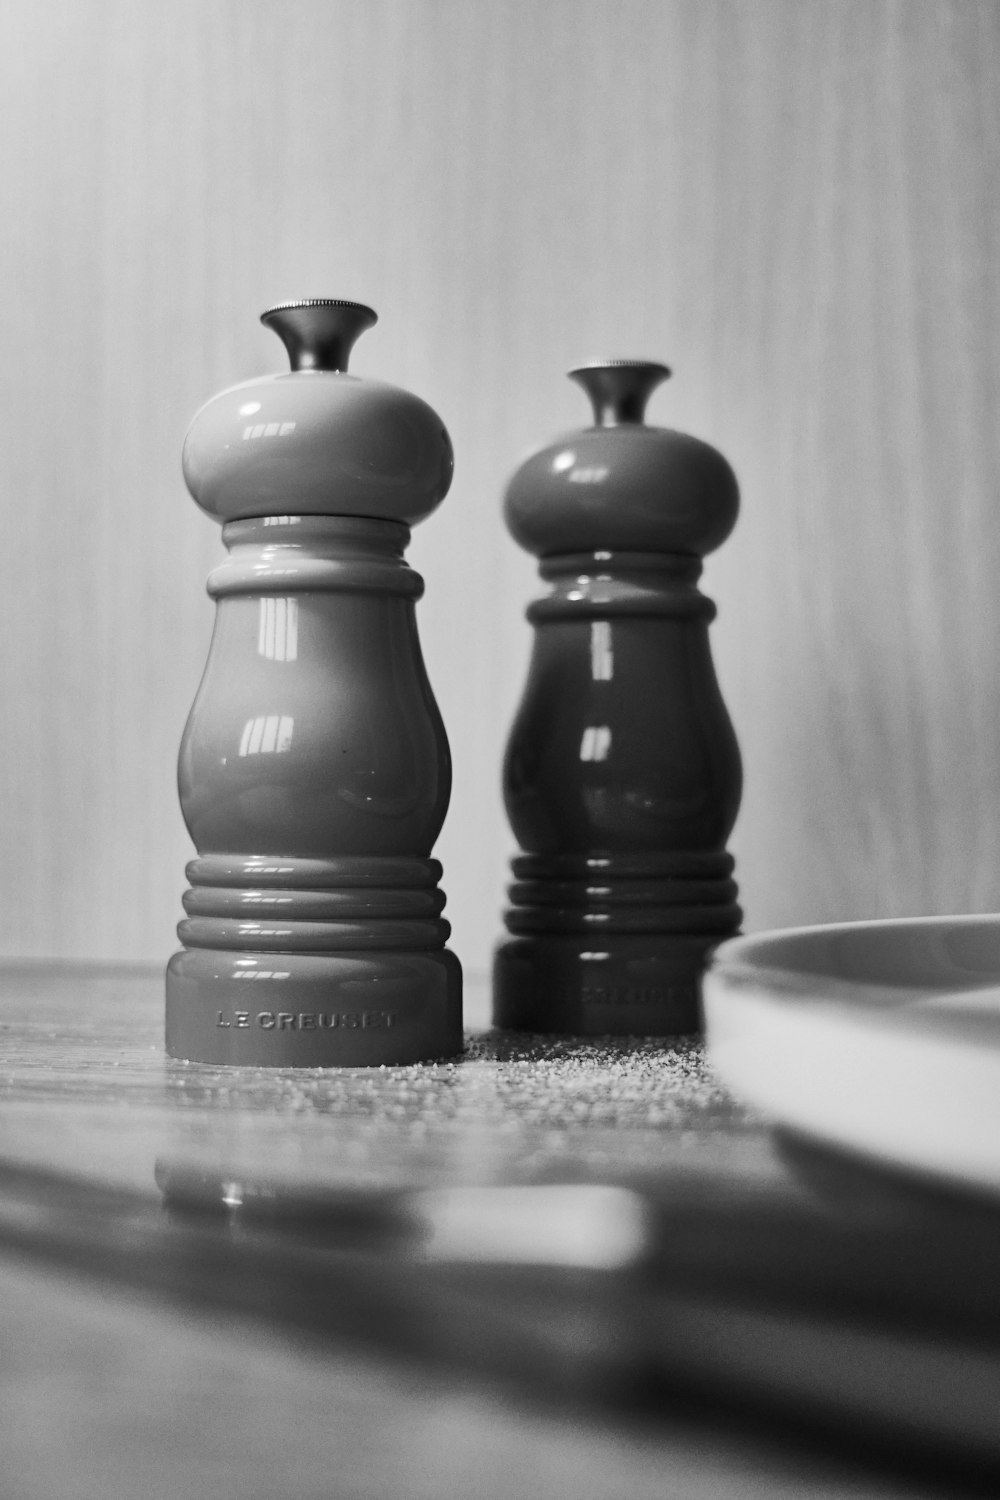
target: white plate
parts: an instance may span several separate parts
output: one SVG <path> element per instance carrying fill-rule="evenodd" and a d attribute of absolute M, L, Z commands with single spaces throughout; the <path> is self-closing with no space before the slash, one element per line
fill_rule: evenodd
<path fill-rule="evenodd" d="M 778 1124 L 840 1149 L 954 1184 L 1000 1194 L 1000 915 L 869 922 L 790 930 L 734 939 L 719 948 L 703 985 L 710 1061 L 722 1082 Z"/>

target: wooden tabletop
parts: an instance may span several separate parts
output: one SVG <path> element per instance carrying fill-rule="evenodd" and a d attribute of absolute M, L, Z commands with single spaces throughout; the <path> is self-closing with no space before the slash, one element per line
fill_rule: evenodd
<path fill-rule="evenodd" d="M 998 1380 L 992 1292 L 976 1305 L 945 1294 L 934 1233 L 913 1236 L 909 1211 L 862 1193 L 822 1203 L 788 1150 L 713 1081 L 698 1042 L 600 1042 L 495 1035 L 485 1029 L 486 994 L 473 986 L 468 1012 L 481 1023 L 461 1059 L 424 1067 L 323 1072 L 215 1069 L 167 1060 L 162 1049 L 162 975 L 152 970 L 10 964 L 0 967 L 0 1337 L 2 1493 L 17 1496 L 411 1497 L 478 1496 L 908 1497 L 997 1492 L 989 1434 Z M 996 1247 L 962 1218 L 947 1234 L 948 1252 L 973 1271 Z M 923 1248 L 903 1278 L 894 1270 L 916 1240 Z"/>

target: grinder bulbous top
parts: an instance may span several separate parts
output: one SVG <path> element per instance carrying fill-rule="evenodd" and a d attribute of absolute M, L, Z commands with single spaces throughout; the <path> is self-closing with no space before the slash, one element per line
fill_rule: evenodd
<path fill-rule="evenodd" d="M 530 456 L 513 475 L 506 492 L 505 515 L 510 532 L 525 549 L 539 556 L 595 551 L 660 552 L 700 557 L 720 546 L 734 528 L 739 506 L 737 479 L 725 457 L 708 443 L 677 431 L 646 425 L 643 414 L 650 393 L 671 373 L 665 365 L 645 360 L 604 360 L 579 367 L 568 373 L 587 392 L 593 405 L 594 426 L 565 435 Z"/>
<path fill-rule="evenodd" d="M 453 449 L 443 422 L 423 399 L 389 384 L 348 374 L 348 361 L 356 337 L 376 322 L 376 313 L 358 302 L 312 298 L 280 304 L 265 311 L 260 320 L 279 335 L 289 355 L 291 370 L 241 383 L 215 396 L 198 411 L 188 430 L 183 449 L 183 472 L 190 492 L 202 510 L 222 521 L 285 513 L 366 517 L 415 523 L 425 518 L 447 493 L 453 473 Z"/>

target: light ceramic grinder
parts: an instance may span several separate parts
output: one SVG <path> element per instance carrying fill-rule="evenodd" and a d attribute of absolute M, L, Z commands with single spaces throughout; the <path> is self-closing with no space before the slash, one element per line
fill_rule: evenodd
<path fill-rule="evenodd" d="M 445 730 L 424 668 L 413 609 L 424 582 L 403 560 L 411 526 L 433 511 L 449 488 L 453 465 L 451 442 L 439 417 L 422 399 L 387 384 L 347 373 L 351 345 L 377 318 L 361 303 L 307 298 L 271 308 L 261 316 L 286 346 L 292 370 L 227 389 L 197 412 L 184 442 L 186 485 L 201 508 L 221 523 L 229 558 L 209 576 L 218 612 L 209 658 L 182 740 L 178 773 L 181 807 L 198 855 L 188 866 L 181 943 L 167 972 L 166 1047 L 172 1057 L 208 1063 L 306 1067 L 404 1064 L 452 1054 L 462 1048 L 461 965 L 448 949 L 440 864 L 430 856 L 448 806 L 452 773 Z"/>

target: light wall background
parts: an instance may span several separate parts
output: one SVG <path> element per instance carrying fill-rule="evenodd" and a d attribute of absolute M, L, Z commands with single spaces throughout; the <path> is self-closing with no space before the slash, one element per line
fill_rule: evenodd
<path fill-rule="evenodd" d="M 382 321 L 360 342 L 351 368 L 415 389 L 441 412 L 456 442 L 457 478 L 444 507 L 415 534 L 409 557 L 428 582 L 419 616 L 426 659 L 451 737 L 456 769 L 452 811 L 441 844 L 457 950 L 470 969 L 485 969 L 497 931 L 510 844 L 498 788 L 502 748 L 526 671 L 534 565 L 505 534 L 499 512 L 504 479 L 529 447 L 586 422 L 586 405 L 563 372 L 587 357 L 636 354 L 666 360 L 676 377 L 652 399 L 650 420 L 687 429 L 722 447 L 742 479 L 742 522 L 705 573 L 720 612 L 712 633 L 719 676 L 745 753 L 746 791 L 734 846 L 750 928 L 874 916 L 1000 908 L 1000 6 L 993 0 L 96 0 L 5 0 L 0 7 L 0 810 L 0 954 L 163 959 L 171 950 L 189 847 L 173 789 L 177 742 L 204 663 L 212 620 L 203 579 L 222 553 L 218 532 L 185 495 L 178 458 L 189 416 L 215 390 L 283 364 L 282 350 L 256 319 L 269 302 L 297 295 L 344 295 L 374 304 Z"/>

